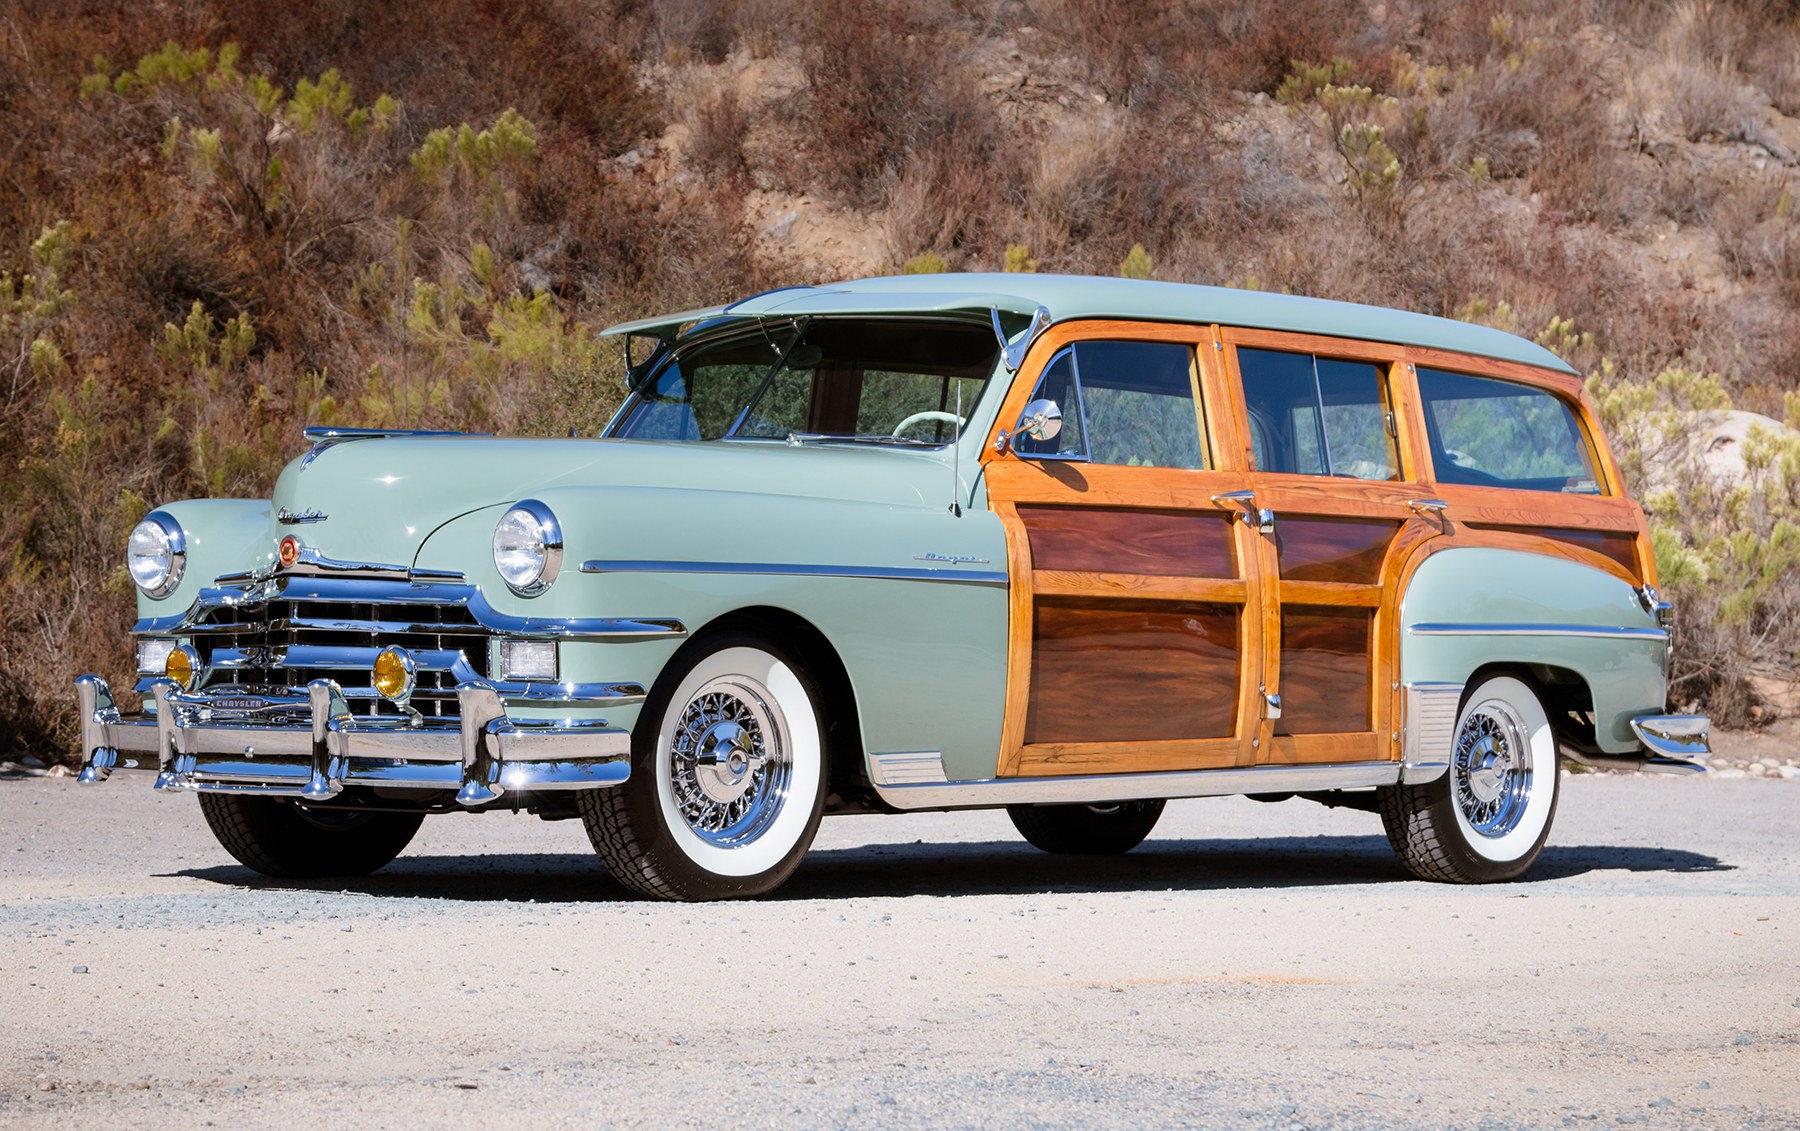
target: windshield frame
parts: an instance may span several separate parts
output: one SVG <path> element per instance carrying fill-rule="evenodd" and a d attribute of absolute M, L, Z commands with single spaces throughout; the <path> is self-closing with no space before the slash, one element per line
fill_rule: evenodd
<path fill-rule="evenodd" d="M 646 401 L 646 396 L 673 366 L 718 343 L 739 339 L 766 342 L 770 349 L 771 375 L 782 370 L 787 355 L 803 337 L 807 328 L 832 323 L 898 322 L 988 329 L 989 319 L 985 312 L 965 312 L 823 315 L 734 319 L 710 326 L 703 323 L 660 351 L 599 434 L 601 438 L 677 443 L 812 444 L 844 444 L 901 448 L 916 451 L 945 451 L 969 434 L 1004 396 L 1014 374 L 1004 368 L 999 341 L 994 341 L 990 364 L 982 376 L 982 393 L 962 404 L 963 425 L 943 441 L 910 439 L 881 435 L 793 430 L 778 436 L 741 435 L 737 431 L 739 421 L 724 435 L 698 440 L 641 438 L 620 435 L 620 430 L 630 424 Z"/>

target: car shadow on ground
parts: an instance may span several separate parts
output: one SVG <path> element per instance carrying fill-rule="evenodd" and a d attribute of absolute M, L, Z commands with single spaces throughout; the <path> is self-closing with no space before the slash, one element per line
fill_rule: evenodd
<path fill-rule="evenodd" d="M 1051 856 L 1016 842 L 915 842 L 814 850 L 791 879 L 770 898 L 778 900 L 833 900 L 866 897 L 1101 893 L 1301 888 L 1412 882 L 1381 836 L 1321 836 L 1250 839 L 1153 840 L 1122 857 Z M 402 856 L 376 875 L 315 881 L 275 880 L 234 865 L 181 870 L 173 874 L 233 887 L 351 892 L 392 898 L 479 901 L 591 902 L 635 898 L 609 877 L 592 854 L 564 853 L 469 856 Z M 1700 853 L 1664 848 L 1579 845 L 1547 847 L 1524 883 L 1555 881 L 1598 871 L 1688 873 L 1731 871 L 1734 866 Z"/>

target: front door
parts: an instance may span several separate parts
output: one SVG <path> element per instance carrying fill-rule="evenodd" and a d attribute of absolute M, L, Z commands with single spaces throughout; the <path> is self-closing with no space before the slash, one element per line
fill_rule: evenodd
<path fill-rule="evenodd" d="M 1051 329 L 1035 345 L 1000 415 L 1000 429 L 1015 430 L 1028 402 L 1053 401 L 1062 425 L 1055 436 L 1014 436 L 1003 451 L 988 450 L 984 466 L 989 500 L 1006 526 L 1013 583 L 1008 700 L 999 771 L 1004 775 L 1064 775 L 1212 768 L 1251 763 L 1262 720 L 1261 534 L 1237 518 L 1251 484 L 1243 471 L 1220 471 L 1216 453 L 1229 447 L 1228 428 L 1208 406 L 1227 403 L 1211 328 L 1124 323 L 1075 323 Z"/>

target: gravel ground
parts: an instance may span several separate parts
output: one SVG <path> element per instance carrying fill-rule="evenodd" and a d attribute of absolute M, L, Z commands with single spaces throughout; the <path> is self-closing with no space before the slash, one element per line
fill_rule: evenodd
<path fill-rule="evenodd" d="M 1583 775 L 1567 779 L 1553 841 L 1527 883 L 1465 889 L 1405 879 L 1369 814 L 1226 799 L 1173 803 L 1151 841 L 1121 860 L 1055 859 L 1023 846 L 1002 813 L 828 818 L 809 861 L 775 900 L 684 907 L 631 900 L 598 868 L 578 825 L 502 816 L 432 818 L 403 857 L 374 878 L 349 883 L 275 884 L 236 866 L 210 839 L 192 798 L 154 795 L 145 776 L 121 775 L 102 788 L 42 776 L 0 779 L 0 1127 L 477 1126 L 528 1114 L 538 1126 L 1078 1126 L 1794 1128 L 1800 1119 L 1800 782 Z"/>

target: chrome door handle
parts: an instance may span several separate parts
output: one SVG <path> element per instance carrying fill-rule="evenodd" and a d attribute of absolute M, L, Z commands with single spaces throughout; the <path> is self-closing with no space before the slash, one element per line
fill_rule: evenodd
<path fill-rule="evenodd" d="M 1432 498 L 1422 498 L 1407 501 L 1406 506 L 1415 513 L 1443 515 L 1447 510 L 1448 504 L 1445 500 Z"/>
<path fill-rule="evenodd" d="M 1242 510 L 1233 512 L 1234 516 L 1248 525 L 1253 525 L 1263 534 L 1273 533 L 1275 528 L 1275 516 L 1274 511 L 1256 506 L 1254 490 L 1246 490 L 1219 494 L 1211 496 L 1211 502 L 1223 506 L 1235 505 L 1242 506 Z"/>

